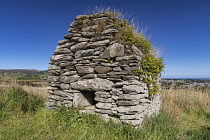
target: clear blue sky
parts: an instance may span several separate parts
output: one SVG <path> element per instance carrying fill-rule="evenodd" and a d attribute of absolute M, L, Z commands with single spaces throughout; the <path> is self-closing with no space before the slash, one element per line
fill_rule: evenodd
<path fill-rule="evenodd" d="M 125 13 L 129 13 L 141 25 L 149 27 L 147 31 L 147 35 L 151 35 L 151 40 L 154 46 L 161 46 L 163 51 L 162 56 L 164 58 L 166 65 L 165 72 L 161 75 L 164 77 L 190 77 L 194 78 L 199 77 L 210 77 L 210 1 L 206 0 L 0 0 L 0 69 L 30 69 L 47 70 L 49 59 L 53 53 L 57 44 L 58 40 L 62 40 L 64 35 L 68 33 L 67 31 L 71 22 L 74 21 L 75 17 L 84 13 L 87 9 L 91 9 L 96 6 L 109 6 L 121 10 Z"/>

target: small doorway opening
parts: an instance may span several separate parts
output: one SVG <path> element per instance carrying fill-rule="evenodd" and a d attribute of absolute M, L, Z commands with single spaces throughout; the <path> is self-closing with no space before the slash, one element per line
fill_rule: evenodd
<path fill-rule="evenodd" d="M 80 91 L 80 93 L 74 93 L 73 104 L 73 105 L 75 108 L 80 107 L 95 106 L 96 103 L 98 103 L 94 100 L 95 96 L 95 91 Z"/>

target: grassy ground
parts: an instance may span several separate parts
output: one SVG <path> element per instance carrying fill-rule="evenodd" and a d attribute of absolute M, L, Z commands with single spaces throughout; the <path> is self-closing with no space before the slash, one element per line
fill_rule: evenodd
<path fill-rule="evenodd" d="M 113 121 L 107 122 L 104 121 L 96 115 L 84 114 L 80 115 L 77 110 L 67 110 L 63 108 L 56 111 L 50 111 L 45 108 L 45 104 L 46 92 L 41 94 L 36 91 L 27 91 L 17 85 L 14 86 L 0 87 L 0 140 L 6 140 L 20 139 L 22 140 L 33 139 L 72 140 L 210 140 L 210 114 L 208 106 L 209 100 L 209 92 L 197 92 L 189 90 L 163 90 L 162 93 L 163 100 L 161 113 L 159 115 L 152 118 L 146 119 L 142 127 L 135 129 L 128 125 L 119 125 L 112 122 Z"/>

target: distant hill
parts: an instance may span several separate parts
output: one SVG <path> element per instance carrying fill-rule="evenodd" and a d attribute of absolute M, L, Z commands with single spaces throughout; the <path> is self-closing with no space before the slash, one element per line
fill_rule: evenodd
<path fill-rule="evenodd" d="M 39 71 L 41 70 L 29 69 L 0 69 L 0 73 L 6 73 L 11 74 L 12 73 L 27 74 L 43 74 L 49 72 L 47 70 Z"/>

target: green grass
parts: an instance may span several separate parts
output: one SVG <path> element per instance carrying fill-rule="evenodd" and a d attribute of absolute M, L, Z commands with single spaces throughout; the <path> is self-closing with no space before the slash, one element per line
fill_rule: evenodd
<path fill-rule="evenodd" d="M 181 140 L 185 139 L 194 140 L 206 140 L 210 139 L 209 132 L 209 126 L 204 127 L 197 129 L 187 130 L 183 129 L 183 124 L 179 121 L 175 121 L 175 119 L 168 114 L 163 111 L 157 116 L 145 120 L 145 121 L 141 128 L 136 129 L 129 125 L 122 125 L 116 124 L 112 121 L 106 122 L 99 117 L 95 115 L 87 114 L 79 114 L 77 110 L 69 110 L 62 108 L 56 111 L 52 111 L 45 109 L 44 100 L 43 98 L 31 93 L 25 91 L 19 87 L 10 87 L 12 88 L 4 89 L 0 88 L 0 111 L 1 116 L 0 123 L 0 139 L 3 140 L 19 139 L 21 140 L 34 139 L 41 140 L 39 139 L 66 140 L 132 140 Z M 210 119 L 205 117 L 201 116 L 205 119 Z"/>

